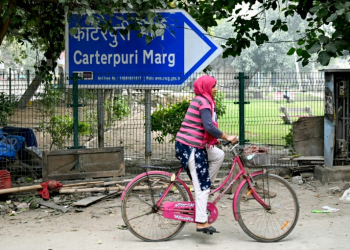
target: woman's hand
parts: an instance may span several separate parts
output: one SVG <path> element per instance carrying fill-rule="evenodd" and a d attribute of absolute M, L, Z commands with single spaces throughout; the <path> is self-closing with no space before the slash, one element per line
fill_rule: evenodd
<path fill-rule="evenodd" d="M 237 143 L 238 141 L 238 136 L 234 135 L 226 135 L 224 132 L 221 137 L 223 139 L 229 141 L 233 144 Z"/>
<path fill-rule="evenodd" d="M 231 135 L 226 138 L 228 139 L 226 140 L 231 141 L 232 144 L 236 144 L 238 141 L 238 136 L 235 135 Z"/>

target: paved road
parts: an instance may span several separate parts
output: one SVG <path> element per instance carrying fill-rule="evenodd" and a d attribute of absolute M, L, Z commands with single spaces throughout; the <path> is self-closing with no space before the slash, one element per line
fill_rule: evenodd
<path fill-rule="evenodd" d="M 118 225 L 124 225 L 120 215 L 120 198 L 96 203 L 84 209 L 78 210 L 73 209 L 65 215 L 49 209 L 39 209 L 24 212 L 15 216 L 6 215 L 0 218 L 0 250 L 76 250 L 85 249 L 89 250 L 108 249 L 142 250 L 187 249 L 211 249 L 255 249 L 259 250 L 266 249 L 272 250 L 303 249 L 311 250 L 336 249 L 349 249 L 350 239 L 350 205 L 338 200 L 340 196 L 327 193 L 329 187 L 338 186 L 342 187 L 345 183 L 337 183 L 314 188 L 310 185 L 293 185 L 299 197 L 301 208 L 301 216 L 293 232 L 285 239 L 276 243 L 259 243 L 247 236 L 233 219 L 229 195 L 225 195 L 223 200 L 218 205 L 220 216 L 214 226 L 220 229 L 221 233 L 212 236 L 195 232 L 195 224 L 187 224 L 181 232 L 174 238 L 167 242 L 150 243 L 141 241 L 126 230 L 118 229 Z M 340 209 L 337 213 L 323 214 L 310 213 L 314 209 L 322 209 L 322 205 Z M 320 185 L 316 182 L 311 184 L 315 186 Z"/>

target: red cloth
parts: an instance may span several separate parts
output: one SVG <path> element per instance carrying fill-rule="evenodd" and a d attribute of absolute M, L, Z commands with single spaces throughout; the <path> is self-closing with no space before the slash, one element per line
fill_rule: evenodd
<path fill-rule="evenodd" d="M 48 199 L 50 198 L 48 188 L 48 186 L 46 182 L 42 182 L 44 183 L 41 183 L 41 187 L 42 185 L 43 189 L 38 190 L 39 194 L 43 197 L 41 198 Z"/>
<path fill-rule="evenodd" d="M 45 199 L 49 199 L 50 198 L 49 193 L 49 189 L 52 190 L 57 190 L 61 188 L 63 186 L 60 182 L 52 180 L 49 180 L 49 181 L 41 183 L 40 185 L 43 187 L 42 189 L 38 190 L 39 194 Z"/>
<path fill-rule="evenodd" d="M 204 75 L 206 76 L 202 76 L 195 81 L 194 84 L 194 91 L 196 95 L 201 95 L 207 99 L 209 101 L 211 113 L 213 114 L 213 108 L 216 104 L 211 94 L 212 89 L 215 85 L 216 83 L 216 79 L 210 76 Z M 208 145 L 208 147 L 217 143 L 217 139 L 211 135 L 206 131 L 205 130 L 204 139 Z M 218 129 L 218 123 L 213 121 L 213 123 Z"/>
<path fill-rule="evenodd" d="M 47 180 L 48 188 L 48 189 L 53 190 L 57 190 L 61 188 L 62 187 L 64 186 L 59 182 L 54 180 L 49 180 L 48 182 Z"/>

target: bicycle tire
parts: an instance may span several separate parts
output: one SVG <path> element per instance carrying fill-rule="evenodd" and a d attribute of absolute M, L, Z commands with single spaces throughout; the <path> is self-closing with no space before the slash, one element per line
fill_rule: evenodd
<path fill-rule="evenodd" d="M 299 214 L 299 204 L 297 196 L 290 184 L 282 178 L 278 176 L 270 174 L 261 174 L 252 178 L 256 189 L 261 199 L 271 207 L 271 210 L 265 209 L 252 195 L 248 193 L 250 189 L 247 182 L 242 188 L 239 193 L 237 204 L 238 222 L 245 233 L 252 238 L 260 242 L 275 242 L 284 238 L 292 232 L 298 220 Z"/>
<path fill-rule="evenodd" d="M 185 225 L 185 222 L 181 221 L 167 219 L 163 217 L 161 211 L 157 211 L 155 205 L 163 193 L 170 183 L 170 177 L 165 175 L 157 174 L 150 174 L 141 178 L 131 185 L 128 189 L 122 202 L 122 217 L 129 231 L 137 237 L 145 241 L 155 242 L 160 241 L 165 241 L 170 239 L 179 233 Z M 175 182 L 170 191 L 165 198 L 163 202 L 170 201 L 187 201 L 188 199 L 186 194 L 181 184 Z M 147 188 L 139 191 L 139 187 L 145 187 Z M 151 190 L 149 185 L 150 185 L 154 188 Z M 153 195 L 154 201 L 152 198 Z"/>

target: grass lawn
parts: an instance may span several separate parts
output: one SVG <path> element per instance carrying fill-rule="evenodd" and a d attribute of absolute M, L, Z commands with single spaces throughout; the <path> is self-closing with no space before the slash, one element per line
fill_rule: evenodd
<path fill-rule="evenodd" d="M 251 103 L 245 105 L 245 138 L 253 143 L 260 143 L 284 145 L 286 141 L 281 137 L 285 137 L 289 133 L 292 126 L 289 124 L 285 124 L 279 116 L 279 109 L 282 105 L 286 107 L 303 107 L 310 106 L 314 116 L 324 116 L 324 103 L 323 98 L 318 97 L 305 93 L 296 93 L 296 101 L 290 103 L 286 103 L 286 99 L 277 103 L 271 99 L 246 99 Z M 230 134 L 239 134 L 239 105 L 233 103 L 238 100 L 226 100 L 223 102 L 226 106 L 226 114 L 222 117 L 219 120 L 220 129 Z M 299 117 L 293 117 L 292 120 L 296 121 Z M 299 113 L 298 115 L 308 115 Z"/>

